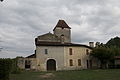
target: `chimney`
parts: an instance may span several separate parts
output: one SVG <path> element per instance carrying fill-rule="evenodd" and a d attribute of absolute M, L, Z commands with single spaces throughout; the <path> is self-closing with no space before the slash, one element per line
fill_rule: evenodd
<path fill-rule="evenodd" d="M 89 42 L 89 46 L 91 47 L 94 47 L 94 42 Z"/>

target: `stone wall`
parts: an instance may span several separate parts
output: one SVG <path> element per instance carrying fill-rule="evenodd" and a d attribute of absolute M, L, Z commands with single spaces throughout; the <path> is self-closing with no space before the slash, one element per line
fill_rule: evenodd
<path fill-rule="evenodd" d="M 30 61 L 30 70 L 37 70 L 37 62 L 36 58 L 18 58 L 18 64 L 17 64 L 20 69 L 26 69 L 25 66 L 25 62 L 26 60 Z"/>
<path fill-rule="evenodd" d="M 40 71 L 44 71 L 48 70 L 46 69 L 47 63 L 46 65 L 47 61 L 47 60 L 52 59 L 54 59 L 56 62 L 56 70 L 70 70 L 85 69 L 90 68 L 90 63 L 88 63 L 89 64 L 87 68 L 87 61 L 87 60 L 90 61 L 90 55 L 86 53 L 86 51 L 87 49 L 90 54 L 91 49 L 84 47 L 75 47 L 59 46 L 40 46 L 38 47 L 37 45 L 36 53 L 38 61 L 39 61 L 38 65 L 40 65 L 39 68 Z M 73 66 L 70 66 L 69 60 L 72 59 L 73 61 Z M 81 59 L 81 66 L 78 66 L 78 59 Z M 72 55 L 69 54 L 69 49 L 72 48 Z M 47 55 L 46 53 L 45 55 L 45 49 L 49 50 L 48 51 Z"/>
<path fill-rule="evenodd" d="M 83 69 L 87 69 L 87 60 L 90 60 L 89 55 L 89 54 L 86 54 L 86 50 L 90 51 L 88 52 L 90 53 L 91 49 L 83 47 L 65 47 L 65 52 L 64 57 L 65 61 L 64 66 L 65 64 L 66 69 L 70 70 Z M 73 61 L 73 66 L 70 66 L 70 62 L 69 61 L 71 58 Z M 78 65 L 78 59 L 82 60 L 81 61 L 81 66 Z M 72 55 L 70 55 L 69 49 L 71 48 L 72 50 Z"/>
<path fill-rule="evenodd" d="M 62 28 L 57 27 L 54 31 L 54 34 L 58 36 L 59 37 L 61 37 L 61 35 L 64 35 L 64 42 L 71 42 L 71 30 L 67 28 L 62 29 Z"/>
<path fill-rule="evenodd" d="M 36 57 L 37 55 L 36 59 L 37 58 L 39 62 L 38 65 L 41 65 L 39 67 L 40 71 L 46 71 L 47 69 L 46 70 L 47 63 L 46 65 L 47 61 L 47 60 L 52 59 L 54 59 L 56 62 L 56 70 L 63 70 L 64 64 L 64 47 L 56 46 L 37 46 L 36 51 Z M 46 55 L 45 50 L 46 48 L 48 52 Z"/>

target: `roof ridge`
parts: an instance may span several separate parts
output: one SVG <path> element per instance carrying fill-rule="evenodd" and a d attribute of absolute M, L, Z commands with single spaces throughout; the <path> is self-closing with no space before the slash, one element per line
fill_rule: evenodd
<path fill-rule="evenodd" d="M 46 34 L 40 35 L 40 36 L 48 35 L 48 34 L 55 35 L 50 32 L 44 34 Z M 39 36 L 38 37 L 39 37 Z"/>

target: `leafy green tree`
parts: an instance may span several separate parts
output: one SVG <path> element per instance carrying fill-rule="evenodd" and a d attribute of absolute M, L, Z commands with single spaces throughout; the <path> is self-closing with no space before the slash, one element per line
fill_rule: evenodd
<path fill-rule="evenodd" d="M 1 59 L 0 57 L 0 80 L 9 80 L 9 74 L 14 73 L 14 74 L 19 73 L 20 73 L 20 70 L 17 65 L 17 58 L 13 59 Z"/>
<path fill-rule="evenodd" d="M 113 49 L 113 51 L 115 55 L 116 56 L 120 56 L 120 48 L 115 46 L 111 46 L 109 47 L 112 51 Z"/>
<path fill-rule="evenodd" d="M 111 47 L 112 46 L 119 47 L 120 49 L 120 37 L 114 37 L 116 38 L 112 38 L 104 45 Z"/>
<path fill-rule="evenodd" d="M 120 56 L 120 37 L 113 37 L 115 38 L 111 38 L 105 45 L 106 46 L 113 50 L 113 51 L 115 54 L 115 56 Z"/>
<path fill-rule="evenodd" d="M 12 64 L 12 60 L 10 59 L 0 59 L 0 80 L 9 80 L 9 75 L 11 71 Z"/>
<path fill-rule="evenodd" d="M 97 47 L 99 48 L 94 48 L 91 54 L 91 56 L 92 56 L 100 60 L 101 64 L 101 68 L 107 68 L 107 65 L 110 60 L 113 59 L 115 54 L 114 54 L 113 50 L 107 47 Z"/>

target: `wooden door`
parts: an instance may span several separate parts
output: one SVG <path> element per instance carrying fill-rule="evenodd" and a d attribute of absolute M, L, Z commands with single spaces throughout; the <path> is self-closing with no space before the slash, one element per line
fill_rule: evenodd
<path fill-rule="evenodd" d="M 50 71 L 55 71 L 56 69 L 56 61 L 53 59 L 49 59 L 47 62 L 47 70 Z"/>

